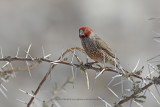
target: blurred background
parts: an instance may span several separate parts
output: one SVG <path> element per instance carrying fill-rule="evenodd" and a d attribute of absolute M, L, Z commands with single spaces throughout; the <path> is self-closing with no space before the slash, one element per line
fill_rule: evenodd
<path fill-rule="evenodd" d="M 109 44 L 109 45 L 119 58 L 123 67 L 131 71 L 133 70 L 139 58 L 140 58 L 140 62 L 138 69 L 144 65 L 148 68 L 146 60 L 160 53 L 160 46 L 157 42 L 153 41 L 153 37 L 157 36 L 154 32 L 160 32 L 160 24 L 158 19 L 152 20 L 148 20 L 151 18 L 160 16 L 160 0 L 0 0 L 0 46 L 3 50 L 4 56 L 15 56 L 18 47 L 20 48 L 19 57 L 25 57 L 25 51 L 32 42 L 30 53 L 33 57 L 42 57 L 42 44 L 46 54 L 52 54 L 49 59 L 56 60 L 60 56 L 62 51 L 75 46 L 82 47 L 78 35 L 78 31 L 80 27 L 85 26 L 89 27 L 94 30 L 96 34 Z M 16 74 L 16 78 L 10 78 L 9 83 L 2 84 L 9 90 L 5 94 L 9 97 L 6 99 L 0 92 L 0 103 L 1 107 L 23 107 L 27 106 L 15 100 L 18 99 L 28 102 L 31 98 L 18 90 L 18 89 L 22 89 L 28 92 L 34 91 L 48 70 L 50 65 L 46 63 L 41 63 L 37 68 L 31 71 L 32 77 L 29 76 L 28 72 L 23 71 Z M 88 90 L 85 75 L 78 70 L 76 79 L 74 83 L 74 89 L 72 84 L 66 86 L 64 91 L 58 95 L 61 98 L 76 98 L 93 99 L 99 96 L 111 104 L 119 101 L 106 87 L 107 84 L 115 74 L 108 72 L 103 73 L 96 81 L 94 89 Z M 43 100 L 50 98 L 55 86 L 55 82 L 60 87 L 65 82 L 68 77 L 72 77 L 71 67 L 63 65 L 58 65 L 51 75 L 44 84 L 37 96 L 38 97 Z M 85 107 L 104 107 L 105 105 L 102 101 L 88 100 L 86 101 L 57 101 L 61 107 Z M 155 99 L 147 93 L 148 96 L 145 103 L 141 104 L 147 107 L 151 107 L 149 106 L 158 107 L 159 106 Z M 88 70 L 90 82 L 90 87 L 92 87 L 95 71 Z M 121 87 L 119 86 L 111 87 L 111 89 L 121 96 Z M 41 102 L 34 100 L 34 107 L 41 107 Z M 85 61 L 86 56 L 76 51 L 80 58 Z M 21 63 L 14 62 L 12 67 L 17 67 Z M 160 102 L 160 98 L 153 87 L 153 91 Z M 126 82 L 123 88 L 129 88 L 130 85 Z M 146 68 L 144 74 L 145 75 L 149 74 Z M 132 107 L 139 107 L 134 102 Z M 116 83 L 120 80 L 116 79 L 112 84 Z M 123 106 L 128 107 L 130 103 L 127 103 Z M 72 57 L 71 53 L 68 57 Z M 1 66 L 5 63 L 1 62 Z"/>

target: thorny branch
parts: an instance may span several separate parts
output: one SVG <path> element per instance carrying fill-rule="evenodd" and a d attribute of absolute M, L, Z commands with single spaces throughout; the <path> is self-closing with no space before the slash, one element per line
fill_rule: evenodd
<path fill-rule="evenodd" d="M 144 78 L 140 76 L 133 73 L 126 72 L 125 75 L 123 72 L 119 72 L 116 70 L 108 68 L 105 68 L 105 69 L 101 67 L 94 67 L 88 63 L 85 64 L 75 64 L 64 61 L 62 61 L 62 59 L 67 53 L 72 52 L 75 50 L 79 50 L 80 52 L 85 53 L 84 50 L 78 47 L 74 47 L 74 48 L 67 49 L 58 59 L 57 61 L 52 61 L 48 59 L 44 58 L 24 58 L 16 57 L 18 56 L 11 58 L 13 57 L 7 56 L 9 57 L 5 57 L 1 59 L 0 60 L 1 61 L 5 61 L 9 62 L 16 61 L 23 61 L 36 62 L 41 63 L 39 62 L 44 62 L 51 63 L 51 66 L 49 70 L 46 74 L 42 80 L 39 84 L 33 96 L 30 100 L 27 105 L 27 107 L 30 107 L 35 97 L 34 96 L 36 96 L 43 84 L 46 80 L 50 74 L 56 66 L 56 65 L 60 64 L 64 64 L 66 65 L 79 67 L 83 66 L 84 68 L 82 69 L 91 69 L 96 71 L 97 72 L 101 72 L 102 70 L 105 71 L 113 72 L 123 76 L 124 77 L 128 78 L 133 77 L 134 77 L 143 81 L 144 80 L 151 80 L 151 78 Z M 141 87 L 141 91 L 138 91 L 132 94 L 131 96 L 127 97 L 119 102 L 118 104 L 120 105 L 128 101 L 134 97 L 136 95 L 143 91 L 155 83 L 151 82 L 150 83 L 142 88 Z M 15 69 L 11 71 L 4 71 L 7 73 L 11 73 L 19 69 Z M 77 59 L 79 63 L 80 63 L 80 61 L 76 55 L 75 56 Z"/>
<path fill-rule="evenodd" d="M 134 96 L 140 93 L 148 88 L 152 85 L 154 84 L 152 82 L 142 88 L 141 89 L 141 90 L 134 93 L 130 96 L 122 100 L 118 103 L 120 105 L 128 101 L 133 98 L 134 98 Z"/>

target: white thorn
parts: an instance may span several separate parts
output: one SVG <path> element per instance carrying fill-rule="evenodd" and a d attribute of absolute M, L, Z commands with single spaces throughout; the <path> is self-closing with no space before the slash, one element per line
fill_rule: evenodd
<path fill-rule="evenodd" d="M 132 83 L 134 82 L 129 78 L 131 77 L 126 78 Z"/>
<path fill-rule="evenodd" d="M 121 65 L 119 63 L 120 66 L 120 70 L 124 73 L 122 74 L 126 74 Z"/>
<path fill-rule="evenodd" d="M 160 98 L 160 93 L 156 85 L 154 85 L 159 96 Z"/>
<path fill-rule="evenodd" d="M 58 61 L 49 62 L 52 64 L 60 64 L 57 62 L 60 62 L 60 60 L 56 60 Z"/>
<path fill-rule="evenodd" d="M 18 57 L 19 52 L 19 48 L 18 46 L 17 52 L 15 57 Z"/>
<path fill-rule="evenodd" d="M 4 79 L 5 78 L 0 78 L 2 81 L 6 83 L 7 82 L 9 81 Z"/>
<path fill-rule="evenodd" d="M 160 43 L 160 40 L 156 39 L 159 38 L 160 38 L 160 37 L 154 37 L 153 40 Z"/>
<path fill-rule="evenodd" d="M 30 49 L 32 45 L 33 44 L 30 44 L 26 53 L 27 53 L 26 55 L 26 59 L 28 57 Z"/>
<path fill-rule="evenodd" d="M 55 105 L 57 106 L 55 107 L 61 107 L 59 103 L 55 100 L 53 100 Z"/>
<path fill-rule="evenodd" d="M 44 55 L 44 59 L 45 59 L 52 55 L 53 54 L 49 54 L 45 56 Z"/>
<path fill-rule="evenodd" d="M 139 58 L 135 67 L 132 72 L 135 72 L 139 64 L 140 60 L 140 58 Z"/>
<path fill-rule="evenodd" d="M 99 74 L 97 74 L 95 78 L 97 79 L 105 70 L 104 68 Z"/>
<path fill-rule="evenodd" d="M 75 49 L 74 49 L 71 60 L 71 64 L 73 64 L 73 62 L 75 54 Z"/>
<path fill-rule="evenodd" d="M 45 60 L 45 55 L 43 45 L 42 46 L 43 57 Z"/>
<path fill-rule="evenodd" d="M 110 85 L 115 78 L 112 78 L 107 85 L 108 87 Z"/>
<path fill-rule="evenodd" d="M 60 59 L 61 61 L 63 56 L 63 51 L 64 51 L 62 47 Z"/>
<path fill-rule="evenodd" d="M 113 86 L 113 87 L 118 85 L 124 82 L 125 81 L 127 80 L 121 80 L 121 81 L 111 86 Z"/>
<path fill-rule="evenodd" d="M 159 105 L 160 103 L 153 93 L 148 89 L 148 90 L 150 93 L 154 98 L 157 102 Z"/>
<path fill-rule="evenodd" d="M 75 67 L 71 66 L 72 75 L 73 77 L 73 82 L 75 79 L 74 68 Z M 74 81 L 73 83 L 73 88 L 74 86 Z"/>
<path fill-rule="evenodd" d="M 9 63 L 10 62 L 5 62 L 7 63 L 3 65 L 2 68 L 6 67 Z"/>
<path fill-rule="evenodd" d="M 158 73 L 159 73 L 159 70 L 153 66 L 153 65 L 149 63 L 149 65 L 152 69 Z"/>
<path fill-rule="evenodd" d="M 87 71 L 85 71 L 86 79 L 87 79 L 87 83 L 88 91 L 90 86 L 89 83 L 89 79 Z"/>
<path fill-rule="evenodd" d="M 3 59 L 3 51 L 1 47 L 1 56 Z"/>
<path fill-rule="evenodd" d="M 28 62 L 26 60 L 27 68 L 29 72 L 30 77 L 31 77 L 31 73 Z"/>
<path fill-rule="evenodd" d="M 123 75 L 116 75 L 111 78 L 114 78 L 121 77 Z"/>
<path fill-rule="evenodd" d="M 28 52 L 28 54 L 27 58 L 29 56 L 33 61 L 34 59 Z M 23 51 L 26 53 L 27 53 L 25 50 Z"/>
<path fill-rule="evenodd" d="M 94 88 L 96 80 L 96 76 L 98 72 L 96 72 L 95 75 L 93 84 L 92 91 Z"/>
<path fill-rule="evenodd" d="M 138 106 L 143 107 L 142 105 L 137 102 L 133 100 Z"/>
<path fill-rule="evenodd" d="M 148 61 L 149 61 L 156 58 L 160 56 L 160 54 L 158 55 L 157 55 L 147 60 Z"/>
<path fill-rule="evenodd" d="M 123 80 L 122 76 L 121 78 L 121 87 L 122 95 L 124 93 L 123 88 L 124 88 L 123 83 L 125 80 Z"/>
<path fill-rule="evenodd" d="M 148 64 L 148 68 L 149 74 L 148 74 L 150 77 L 151 79 L 151 75 L 150 66 Z"/>
<path fill-rule="evenodd" d="M 27 105 L 28 103 L 19 99 L 15 99 L 18 101 L 22 103 Z"/>
<path fill-rule="evenodd" d="M 13 66 L 12 66 L 11 62 L 9 63 L 12 70 L 14 70 Z M 16 77 L 15 72 L 13 72 L 13 76 Z"/>
<path fill-rule="evenodd" d="M 6 91 L 8 91 L 6 87 L 2 84 L 1 83 L 2 88 Z"/>
<path fill-rule="evenodd" d="M 130 89 L 125 89 L 125 90 L 130 92 L 132 90 Z"/>
<path fill-rule="evenodd" d="M 112 107 L 109 103 L 100 97 L 97 98 L 99 99 L 103 102 L 104 102 L 106 107 L 108 106 Z"/>
<path fill-rule="evenodd" d="M 21 89 L 18 90 L 30 96 L 35 98 L 36 99 L 40 101 L 43 101 L 37 97 L 36 96 L 25 91 Z"/>
<path fill-rule="evenodd" d="M 2 93 L 5 98 L 9 98 L 7 96 L 1 88 L 0 89 L 1 94 Z"/>
<path fill-rule="evenodd" d="M 112 90 L 108 87 L 108 88 L 112 93 L 113 94 L 118 98 L 119 98 L 117 94 Z"/>

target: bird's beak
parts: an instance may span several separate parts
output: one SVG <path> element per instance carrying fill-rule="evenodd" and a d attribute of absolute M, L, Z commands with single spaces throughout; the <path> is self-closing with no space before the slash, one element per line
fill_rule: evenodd
<path fill-rule="evenodd" d="M 81 36 L 85 36 L 84 32 L 82 31 L 84 30 L 80 30 L 79 35 Z"/>

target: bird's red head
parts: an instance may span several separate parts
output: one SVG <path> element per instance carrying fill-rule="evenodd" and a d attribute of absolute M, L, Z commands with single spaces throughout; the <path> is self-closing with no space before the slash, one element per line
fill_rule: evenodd
<path fill-rule="evenodd" d="M 87 27 L 81 27 L 79 30 L 79 36 L 82 40 L 82 38 L 86 38 L 87 36 L 87 39 L 90 35 L 92 31 L 93 30 Z"/>

